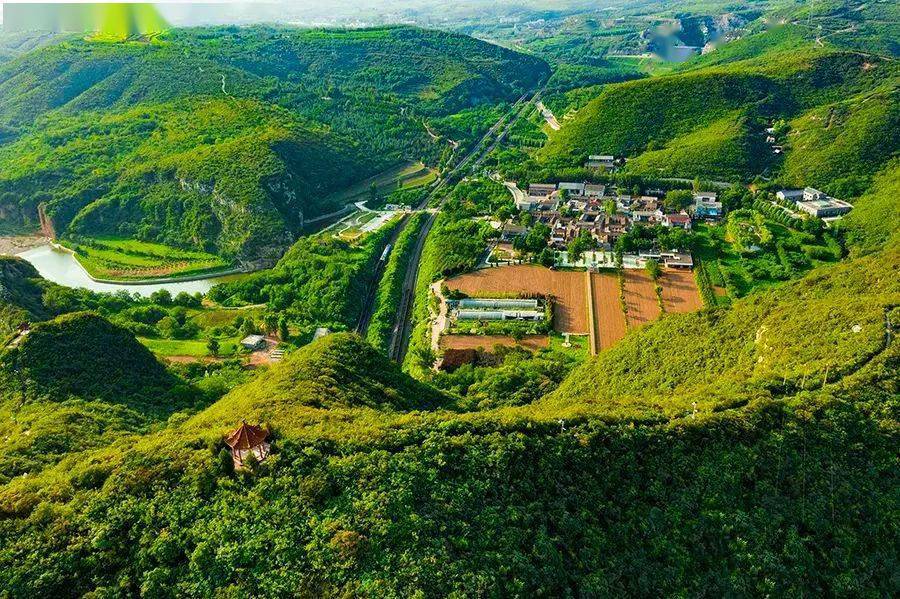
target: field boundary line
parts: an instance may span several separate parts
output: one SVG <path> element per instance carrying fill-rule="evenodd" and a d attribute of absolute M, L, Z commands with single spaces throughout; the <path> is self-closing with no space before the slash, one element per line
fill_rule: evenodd
<path fill-rule="evenodd" d="M 597 324 L 593 297 L 593 279 L 590 270 L 585 270 L 586 278 L 587 306 L 588 312 L 589 334 L 590 351 L 592 356 L 596 356 L 598 352 Z"/>

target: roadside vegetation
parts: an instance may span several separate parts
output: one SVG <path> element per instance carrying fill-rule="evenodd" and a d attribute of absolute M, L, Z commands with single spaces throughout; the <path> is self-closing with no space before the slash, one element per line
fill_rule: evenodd
<path fill-rule="evenodd" d="M 415 213 L 407 222 L 395 243 L 382 276 L 375 298 L 375 306 L 366 336 L 367 341 L 374 347 L 384 353 L 388 352 L 402 294 L 405 277 L 420 231 L 427 218 L 426 213 Z"/>
<path fill-rule="evenodd" d="M 353 329 L 359 318 L 366 289 L 382 252 L 400 219 L 395 219 L 386 225 L 351 242 L 324 233 L 299 239 L 272 269 L 251 274 L 236 281 L 217 285 L 208 294 L 210 299 L 226 306 L 237 307 L 249 305 L 265 304 L 265 313 L 277 321 L 283 319 L 294 329 L 298 339 L 308 341 L 317 327 L 326 327 L 334 331 Z"/>

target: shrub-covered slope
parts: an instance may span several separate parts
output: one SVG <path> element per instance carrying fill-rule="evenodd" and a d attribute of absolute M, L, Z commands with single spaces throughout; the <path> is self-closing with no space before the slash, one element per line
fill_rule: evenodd
<path fill-rule="evenodd" d="M 350 414 L 357 408 L 388 412 L 435 409 L 448 401 L 439 392 L 401 373 L 399 367 L 355 334 L 337 333 L 325 337 L 291 355 L 257 379 L 235 390 L 196 417 L 188 425 L 202 429 L 217 425 L 223 427 L 232 426 L 238 417 L 271 423 L 283 430 L 298 429 L 325 414 L 343 412 Z"/>
<path fill-rule="evenodd" d="M 120 401 L 146 412 L 171 411 L 171 405 L 165 396 L 165 390 L 172 386 L 173 380 L 159 361 L 127 331 L 94 314 L 85 312 L 65 315 L 49 321 L 36 324 L 15 348 L 8 349 L 2 360 L 7 385 L 13 389 L 19 383 L 26 397 L 49 397 L 62 400 L 70 396 L 114 402 Z"/>
<path fill-rule="evenodd" d="M 780 178 L 788 185 L 798 186 L 811 185 L 827 191 L 838 197 L 855 197 L 870 186 L 872 176 L 886 161 L 900 152 L 900 79 L 896 79 L 873 91 L 815 109 L 790 122 L 787 137 L 786 157 Z"/>
<path fill-rule="evenodd" d="M 85 113 L 75 117 L 48 117 L 41 130 L 0 147 L 0 161 L 9 165 L 0 176 L 3 201 L 25 220 L 37 217 L 37 203 L 44 201 L 58 233 L 67 231 L 73 234 L 131 236 L 182 246 L 195 247 L 233 257 L 267 256 L 287 246 L 305 218 L 336 209 L 322 200 L 330 191 L 367 174 L 369 168 L 356 160 L 359 150 L 351 139 L 343 139 L 297 118 L 291 112 L 254 101 L 218 99 L 142 106 L 119 113 Z"/>
<path fill-rule="evenodd" d="M 631 156 L 634 172 L 672 176 L 740 179 L 778 167 L 777 158 L 764 143 L 766 124 L 777 119 L 799 119 L 798 126 L 851 97 L 875 99 L 874 90 L 881 89 L 887 105 L 876 109 L 873 102 L 849 118 L 836 120 L 837 130 L 816 137 L 821 144 L 841 130 L 844 146 L 834 154 L 833 164 L 841 157 L 845 163 L 834 172 L 823 174 L 817 178 L 844 177 L 877 168 L 900 149 L 900 141 L 889 126 L 896 102 L 888 90 L 900 77 L 894 60 L 827 47 L 775 30 L 729 44 L 671 74 L 604 87 L 599 96 L 581 109 L 570 123 L 552 135 L 540 154 L 543 160 L 567 165 L 578 164 L 589 154 L 602 153 Z M 810 164 L 817 160 L 817 146 L 811 156 L 805 155 L 806 144 L 790 143 L 786 150 L 790 180 L 799 177 L 795 163 Z M 882 132 L 891 132 L 875 153 L 870 144 Z"/>
<path fill-rule="evenodd" d="M 177 410 L 192 407 L 200 397 L 168 372 L 160 362 L 127 331 L 92 313 L 74 313 L 33 325 L 31 331 L 14 346 L 0 352 L 0 434 L 5 440 L 0 450 L 0 480 L 6 481 L 15 476 L 32 474 L 70 454 L 108 445 L 127 434 L 148 431 L 151 425 L 162 422 Z"/>
<path fill-rule="evenodd" d="M 0 342 L 5 341 L 7 337 L 15 332 L 20 324 L 46 318 L 46 313 L 42 299 L 43 289 L 39 284 L 40 276 L 35 268 L 29 263 L 21 259 L 7 256 L 0 256 Z"/>
<path fill-rule="evenodd" d="M 421 119 L 448 115 L 471 106 L 513 99 L 548 74 L 544 62 L 461 35 L 403 27 L 327 31 L 256 27 L 173 30 L 147 43 L 68 40 L 10 59 L 0 69 L 0 206 L 9 218 L 28 225 L 37 223 L 37 205 L 45 202 L 58 234 L 116 234 L 215 251 L 231 258 L 269 257 L 288 246 L 303 221 L 341 208 L 325 198 L 333 192 L 402 160 L 436 157 L 446 148 L 429 137 Z"/>

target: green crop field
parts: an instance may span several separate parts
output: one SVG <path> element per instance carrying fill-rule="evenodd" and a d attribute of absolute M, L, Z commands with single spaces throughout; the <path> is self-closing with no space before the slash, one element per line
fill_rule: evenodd
<path fill-rule="evenodd" d="M 195 357 L 197 358 L 209 356 L 209 352 L 206 340 L 184 340 L 158 339 L 138 337 L 137 339 L 153 353 L 162 357 L 181 356 Z M 239 352 L 239 339 L 229 339 L 227 340 L 219 340 L 220 346 L 218 353 L 220 357 L 226 358 L 234 355 Z"/>
<path fill-rule="evenodd" d="M 119 238 L 78 238 L 78 241 L 69 241 L 64 244 L 75 252 L 75 257 L 93 278 L 107 280 L 133 280 L 193 276 L 212 273 L 229 268 L 230 264 L 225 260 L 217 256 L 203 252 L 177 249 L 162 244 Z"/>

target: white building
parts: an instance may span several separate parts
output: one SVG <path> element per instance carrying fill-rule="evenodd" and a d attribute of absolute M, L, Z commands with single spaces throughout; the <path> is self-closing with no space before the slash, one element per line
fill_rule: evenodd
<path fill-rule="evenodd" d="M 788 201 L 795 202 L 802 198 L 804 194 L 804 190 L 800 189 L 785 189 L 777 192 L 776 195 L 777 198 L 782 201 Z"/>

